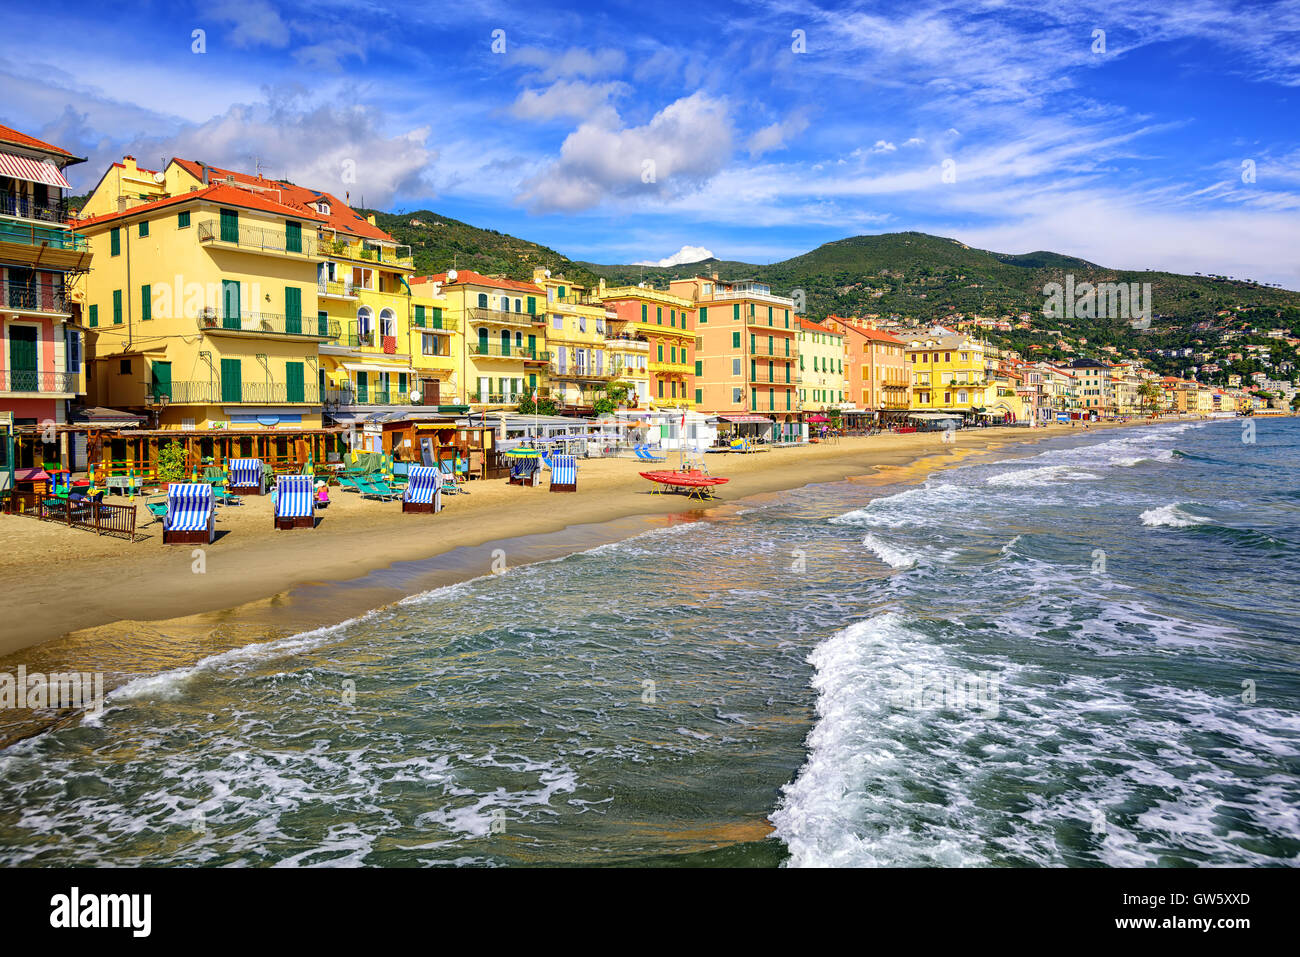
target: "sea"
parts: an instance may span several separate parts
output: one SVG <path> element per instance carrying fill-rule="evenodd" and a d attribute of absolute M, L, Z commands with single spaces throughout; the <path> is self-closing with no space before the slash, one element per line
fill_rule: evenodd
<path fill-rule="evenodd" d="M 0 750 L 0 865 L 399 866 L 1296 866 L 1300 855 L 1300 419 L 1196 421 L 1074 433 L 984 456 L 896 484 L 828 483 L 700 510 L 635 536 L 549 560 L 514 564 L 507 550 L 492 573 L 416 595 L 330 627 L 234 648 L 182 667 L 137 677 L 112 691 L 104 709 Z"/>

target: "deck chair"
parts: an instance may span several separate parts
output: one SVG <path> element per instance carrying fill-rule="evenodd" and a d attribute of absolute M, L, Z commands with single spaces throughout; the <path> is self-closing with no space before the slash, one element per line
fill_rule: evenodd
<path fill-rule="evenodd" d="M 377 498 L 381 500 L 391 500 L 398 497 L 398 493 L 391 489 L 386 484 L 365 479 L 357 479 L 357 489 L 363 498 Z"/>
<path fill-rule="evenodd" d="M 408 484 L 402 495 L 402 511 L 416 513 L 438 513 L 442 507 L 441 497 L 443 476 L 439 469 L 431 466 L 413 466 L 410 470 Z"/>
<path fill-rule="evenodd" d="M 634 452 L 639 460 L 646 461 L 665 461 L 667 457 L 654 455 L 650 452 L 648 444 L 644 443 L 634 447 Z"/>
<path fill-rule="evenodd" d="M 441 460 L 438 464 L 440 476 L 440 487 L 445 494 L 467 494 L 468 490 L 461 485 L 461 481 L 456 472 L 456 465 L 454 460 Z"/>
<path fill-rule="evenodd" d="M 215 540 L 215 509 L 211 486 L 205 483 L 173 483 L 168 487 L 166 516 L 164 520 L 163 544 L 209 544 Z"/>
<path fill-rule="evenodd" d="M 167 499 L 164 495 L 151 499 L 147 499 L 144 503 L 145 508 L 148 510 L 152 518 L 151 524 L 155 521 L 160 522 L 165 520 L 167 515 Z"/>
<path fill-rule="evenodd" d="M 274 529 L 314 528 L 314 489 L 313 480 L 310 475 L 281 475 L 276 478 L 274 514 Z"/>
<path fill-rule="evenodd" d="M 550 488 L 551 492 L 576 491 L 577 485 L 576 479 L 577 471 L 576 458 L 571 455 L 557 455 L 552 456 L 552 470 Z"/>

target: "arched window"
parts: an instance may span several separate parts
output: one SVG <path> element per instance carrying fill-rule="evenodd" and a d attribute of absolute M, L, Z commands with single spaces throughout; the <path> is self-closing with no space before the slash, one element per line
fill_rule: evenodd
<path fill-rule="evenodd" d="M 394 337 L 396 333 L 395 328 L 395 312 L 390 308 L 384 308 L 380 313 L 380 335 L 384 337 Z"/>
<path fill-rule="evenodd" d="M 372 334 L 373 326 L 373 313 L 369 306 L 361 306 L 357 312 L 357 331 L 358 337 L 362 344 L 369 342 Z"/>
<path fill-rule="evenodd" d="M 509 330 L 502 330 L 500 334 L 501 354 L 505 356 L 510 354 L 510 334 Z"/>
<path fill-rule="evenodd" d="M 522 300 L 517 297 L 514 301 L 514 311 L 517 313 L 523 313 L 522 304 Z"/>
<path fill-rule="evenodd" d="M 488 297 L 486 293 L 479 293 L 478 296 L 478 306 L 481 308 L 488 308 Z"/>

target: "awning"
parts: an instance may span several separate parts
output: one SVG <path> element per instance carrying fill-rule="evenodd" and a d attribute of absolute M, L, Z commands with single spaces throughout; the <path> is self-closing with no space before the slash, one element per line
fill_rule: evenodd
<path fill-rule="evenodd" d="M 957 414 L 930 412 L 924 412 L 920 413 L 910 413 L 906 416 L 909 418 L 927 421 L 956 419 L 959 420 L 963 417 Z"/>
<path fill-rule="evenodd" d="M 723 421 L 736 424 L 772 424 L 773 420 L 759 415 L 751 414 L 719 414 L 718 418 Z"/>
<path fill-rule="evenodd" d="M 10 153 L 0 152 L 0 174 L 27 181 L 70 190 L 70 184 L 56 165 L 50 160 L 40 161 Z"/>

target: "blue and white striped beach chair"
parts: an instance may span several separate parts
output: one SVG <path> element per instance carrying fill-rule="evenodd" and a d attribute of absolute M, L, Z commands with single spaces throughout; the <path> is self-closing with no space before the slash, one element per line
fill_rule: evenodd
<path fill-rule="evenodd" d="M 402 496 L 402 512 L 436 513 L 442 509 L 441 497 L 442 475 L 439 469 L 431 466 L 412 466 L 409 475 L 409 482 Z"/>
<path fill-rule="evenodd" d="M 259 495 L 264 494 L 265 490 L 263 477 L 264 472 L 262 460 L 253 458 L 247 459 L 232 459 L 228 460 L 227 464 L 229 475 L 227 486 L 228 491 L 238 494 L 252 494 Z"/>
<path fill-rule="evenodd" d="M 557 455 L 552 456 L 552 469 L 550 491 L 576 491 L 576 478 L 577 468 L 575 456 L 569 455 Z"/>
<path fill-rule="evenodd" d="M 274 525 L 275 529 L 314 528 L 314 483 L 311 475 L 282 475 L 277 477 L 274 493 Z"/>
<path fill-rule="evenodd" d="M 206 483 L 194 483 L 190 484 L 174 483 L 168 487 L 167 512 L 164 522 L 163 537 L 164 544 L 181 543 L 207 544 L 215 540 L 215 509 L 211 485 Z"/>

